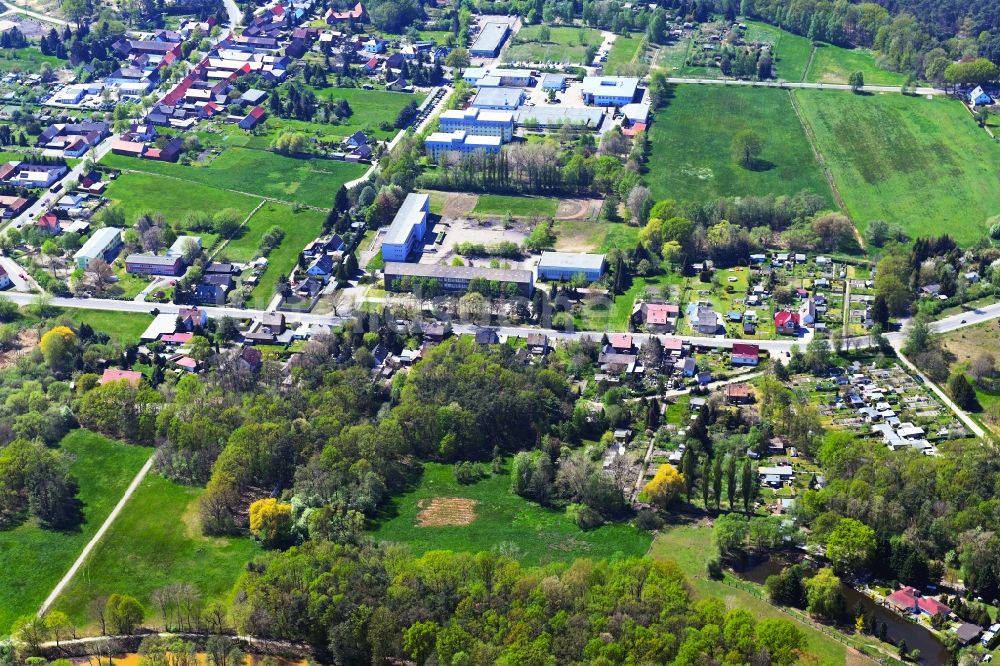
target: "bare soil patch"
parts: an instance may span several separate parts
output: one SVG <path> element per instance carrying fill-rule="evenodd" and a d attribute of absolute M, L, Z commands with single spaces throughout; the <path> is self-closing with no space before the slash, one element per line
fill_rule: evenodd
<path fill-rule="evenodd" d="M 594 210 L 599 210 L 600 200 L 584 199 L 565 199 L 560 201 L 556 212 L 555 219 L 560 220 L 584 220 L 594 218 Z"/>
<path fill-rule="evenodd" d="M 476 517 L 475 509 L 477 504 L 475 500 L 465 498 L 447 497 L 438 497 L 429 501 L 421 500 L 418 504 L 419 512 L 416 518 L 416 524 L 420 527 L 463 526 L 469 525 Z"/>
<path fill-rule="evenodd" d="M 478 201 L 478 196 L 473 194 L 459 193 L 453 193 L 448 195 L 442 210 L 442 217 L 447 219 L 465 217 L 471 214 Z"/>
<path fill-rule="evenodd" d="M 38 331 L 34 329 L 27 329 L 20 332 L 14 347 L 10 350 L 0 353 L 0 369 L 6 369 L 14 366 L 19 358 L 28 354 L 37 346 L 39 339 Z"/>

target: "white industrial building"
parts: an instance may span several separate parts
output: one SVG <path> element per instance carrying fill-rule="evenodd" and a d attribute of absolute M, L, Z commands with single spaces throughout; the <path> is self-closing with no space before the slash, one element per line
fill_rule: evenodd
<path fill-rule="evenodd" d="M 425 141 L 425 147 L 429 156 L 434 160 L 438 160 L 444 155 L 450 153 L 460 153 L 465 154 L 480 151 L 491 153 L 496 153 L 501 150 L 502 140 L 500 136 L 482 136 L 472 135 L 463 130 L 459 130 L 452 132 L 434 132 Z"/>
<path fill-rule="evenodd" d="M 537 268 L 538 278 L 546 280 L 570 280 L 574 275 L 583 274 L 588 282 L 594 282 L 601 278 L 605 269 L 605 255 L 601 254 L 558 252 L 543 252 Z"/>
<path fill-rule="evenodd" d="M 584 78 L 581 92 L 584 103 L 589 105 L 604 106 L 623 106 L 632 103 L 636 95 L 640 79 L 633 77 L 601 76 L 589 76 Z"/>
<path fill-rule="evenodd" d="M 409 193 L 395 216 L 387 232 L 382 244 L 382 252 L 385 262 L 405 262 L 411 253 L 415 244 L 423 239 L 427 229 L 427 219 L 429 211 L 429 198 L 428 194 Z"/>
<path fill-rule="evenodd" d="M 504 143 L 512 140 L 514 127 L 514 113 L 509 111 L 497 111 L 474 108 L 468 108 L 463 110 L 448 110 L 441 113 L 439 117 L 441 132 L 449 133 L 457 131 L 464 131 L 471 135 L 480 136 L 499 136 Z"/>

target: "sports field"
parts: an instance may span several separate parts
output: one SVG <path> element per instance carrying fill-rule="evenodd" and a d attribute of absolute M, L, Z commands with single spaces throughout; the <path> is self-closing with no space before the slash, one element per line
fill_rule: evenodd
<path fill-rule="evenodd" d="M 542 25 L 525 26 L 518 31 L 511 44 L 507 47 L 504 57 L 505 61 L 540 63 L 563 63 L 580 65 L 585 64 L 587 46 L 600 46 L 603 40 L 600 31 L 590 28 L 581 28 L 565 26 L 549 28 L 550 34 L 548 40 L 542 41 L 541 36 Z"/>
<path fill-rule="evenodd" d="M 416 554 L 435 549 L 458 549 L 471 552 L 510 549 L 523 563 L 536 564 L 556 560 L 569 560 L 581 557 L 609 557 L 617 553 L 629 556 L 639 556 L 646 552 L 651 541 L 650 534 L 625 524 L 606 525 L 594 530 L 581 531 L 564 511 L 546 509 L 513 494 L 510 489 L 511 478 L 508 474 L 493 475 L 472 485 L 461 485 L 455 482 L 452 465 L 427 463 L 416 489 L 393 498 L 387 510 L 389 516 L 377 523 L 373 536 L 380 540 L 406 543 Z"/>
<path fill-rule="evenodd" d="M 658 114 L 650 132 L 652 149 L 646 178 L 655 198 L 701 201 L 720 196 L 764 195 L 768 193 L 790 195 L 806 189 L 830 199 L 830 193 L 801 125 L 795 114 L 787 90 L 710 86 L 678 85 L 670 105 Z M 730 155 L 733 136 L 742 129 L 753 130 L 763 141 L 763 151 L 754 170 L 736 164 Z"/>
<path fill-rule="evenodd" d="M 906 79 L 906 75 L 885 70 L 877 66 L 873 53 L 865 49 L 847 49 L 822 43 L 817 45 L 814 57 L 806 77 L 807 81 L 814 82 L 846 84 L 851 74 L 861 71 L 866 85 L 902 86 Z"/>
<path fill-rule="evenodd" d="M 827 163 L 847 207 L 862 232 L 870 220 L 881 219 L 900 224 L 912 236 L 928 233 L 929 228 L 948 232 L 961 244 L 970 244 L 986 233 L 986 219 L 1000 213 L 1000 190 L 995 172 L 1000 161 L 1000 146 L 991 142 L 957 101 L 939 98 L 931 99 L 904 96 L 897 94 L 863 95 L 807 90 L 794 92 L 804 117 L 814 132 L 817 145 Z"/>
<path fill-rule="evenodd" d="M 154 473 L 150 473 L 71 583 L 57 601 L 55 607 L 65 612 L 81 627 L 94 626 L 94 619 L 88 615 L 89 600 L 114 593 L 133 594 L 152 614 L 154 606 L 150 602 L 150 593 L 175 582 L 189 582 L 197 588 L 205 601 L 222 598 L 229 591 L 248 561 L 261 551 L 250 538 L 209 538 L 201 535 L 197 517 L 197 499 L 204 490 L 175 484 Z"/>
<path fill-rule="evenodd" d="M 552 198 L 524 196 L 516 196 L 484 194 L 479 196 L 472 213 L 476 215 L 510 215 L 516 217 L 551 217 L 555 215 L 559 200 Z"/>
<path fill-rule="evenodd" d="M 79 498 L 83 504 L 84 523 L 75 531 L 61 532 L 43 529 L 32 521 L 12 530 L 0 532 L 0 636 L 5 635 L 18 617 L 35 612 L 73 562 L 121 497 L 129 483 L 153 451 L 149 448 L 126 445 L 85 430 L 74 430 L 61 441 L 60 448 L 72 457 L 71 471 L 79 484 Z"/>

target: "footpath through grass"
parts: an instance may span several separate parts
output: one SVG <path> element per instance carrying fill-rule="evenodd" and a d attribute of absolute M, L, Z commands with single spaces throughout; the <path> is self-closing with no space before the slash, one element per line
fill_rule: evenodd
<path fill-rule="evenodd" d="M 706 562 L 717 555 L 717 551 L 711 540 L 712 529 L 706 526 L 691 525 L 665 528 L 653 541 L 649 554 L 655 559 L 673 560 L 679 565 L 692 584 L 696 596 L 721 598 L 729 608 L 738 607 L 750 611 L 757 619 L 776 618 L 789 620 L 790 616 L 782 612 L 766 601 L 739 589 L 709 578 L 706 571 Z M 806 625 L 796 622 L 796 626 L 803 631 L 807 641 L 806 650 L 816 661 L 806 660 L 801 663 L 836 664 L 846 664 L 847 650 L 843 644 Z"/>
<path fill-rule="evenodd" d="M 79 627 L 91 627 L 95 620 L 87 614 L 91 599 L 115 593 L 134 595 L 153 615 L 152 591 L 174 583 L 184 582 L 195 585 L 206 602 L 225 597 L 250 559 L 261 551 L 251 538 L 210 538 L 201 535 L 197 514 L 197 501 L 204 489 L 180 486 L 152 472 L 144 481 L 68 587 L 56 601 L 55 608 L 64 611 Z"/>
<path fill-rule="evenodd" d="M 513 551 L 521 562 L 532 565 L 553 561 L 570 560 L 581 557 L 603 558 L 619 553 L 628 556 L 640 556 L 648 550 L 652 538 L 649 534 L 627 524 L 606 525 L 592 531 L 581 531 L 564 511 L 547 509 L 513 494 L 509 474 L 492 475 L 472 485 L 461 485 L 455 482 L 452 465 L 427 463 L 416 488 L 392 499 L 386 512 L 387 516 L 376 524 L 373 535 L 376 539 L 408 544 L 416 554 L 438 549 L 478 552 L 513 546 Z M 425 509 L 435 510 L 434 500 L 456 499 L 474 502 L 452 502 L 455 511 L 472 506 L 472 511 L 464 514 L 468 524 L 444 526 L 418 526 L 418 514 Z"/>
<path fill-rule="evenodd" d="M 124 444 L 85 430 L 74 430 L 61 441 L 60 448 L 72 457 L 71 471 L 79 484 L 79 498 L 83 505 L 84 522 L 78 529 L 64 532 L 43 529 L 33 522 L 24 524 L 13 530 L 0 532 L 0 635 L 6 635 L 12 624 L 18 617 L 35 612 L 74 561 L 119 500 L 130 482 L 151 454 L 152 449 Z"/>
<path fill-rule="evenodd" d="M 987 219 L 1000 213 L 1000 186 L 997 179 L 997 166 L 1000 162 L 1000 146 L 989 139 L 958 101 L 940 98 L 929 99 L 892 94 L 861 95 L 813 90 L 798 90 L 793 93 L 824 157 L 847 208 L 862 234 L 870 221 L 877 219 L 900 224 L 912 238 L 934 230 L 951 234 L 960 244 L 968 245 L 987 233 Z"/>
<path fill-rule="evenodd" d="M 701 202 L 720 196 L 789 195 L 809 190 L 833 203 L 830 191 L 791 103 L 788 92 L 780 89 L 713 86 L 680 85 L 674 87 L 674 96 L 667 107 L 658 113 L 650 132 L 652 147 L 647 179 L 654 197 Z M 736 133 L 744 129 L 754 131 L 763 141 L 763 152 L 752 170 L 736 164 L 732 157 L 732 142 Z"/>

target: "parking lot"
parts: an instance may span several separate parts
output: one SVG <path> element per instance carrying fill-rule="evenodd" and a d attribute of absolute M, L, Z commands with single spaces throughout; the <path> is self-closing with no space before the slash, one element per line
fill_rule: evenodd
<path fill-rule="evenodd" d="M 456 246 L 463 243 L 471 243 L 490 246 L 505 242 L 513 243 L 519 246 L 523 243 L 529 233 L 529 229 L 516 224 L 510 227 L 500 220 L 485 220 L 481 222 L 474 219 L 459 218 L 455 219 L 441 219 L 432 228 L 423 252 L 418 263 L 429 264 L 449 263 L 458 255 L 455 251 Z M 483 265 L 489 262 L 489 257 L 481 257 L 469 261 L 463 257 L 467 264 Z M 503 263 L 509 263 L 511 268 L 521 268 L 521 262 L 502 258 Z"/>

